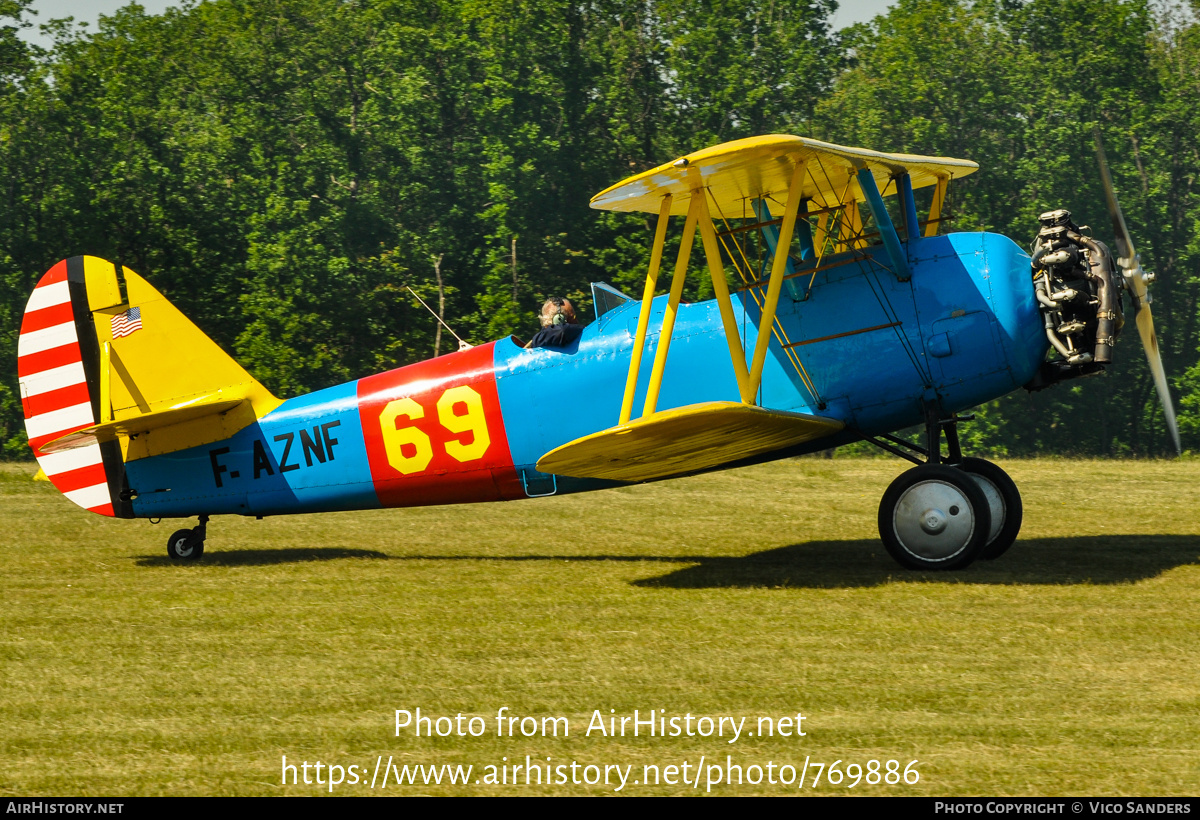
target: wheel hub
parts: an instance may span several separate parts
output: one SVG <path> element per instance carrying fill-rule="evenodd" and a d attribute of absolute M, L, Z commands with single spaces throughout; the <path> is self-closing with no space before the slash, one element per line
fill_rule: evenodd
<path fill-rule="evenodd" d="M 942 561 L 951 559 L 970 543 L 975 530 L 975 520 L 969 500 L 959 489 L 950 484 L 936 480 L 926 480 L 913 485 L 902 494 L 895 508 L 893 517 L 894 531 L 904 549 L 923 560 Z"/>
<path fill-rule="evenodd" d="M 939 534 L 946 528 L 947 522 L 947 516 L 943 511 L 936 509 L 928 509 L 921 515 L 920 526 L 927 533 L 933 535 Z"/>

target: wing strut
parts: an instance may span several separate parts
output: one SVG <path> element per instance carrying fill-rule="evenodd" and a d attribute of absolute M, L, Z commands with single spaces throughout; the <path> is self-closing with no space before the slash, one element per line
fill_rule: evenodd
<path fill-rule="evenodd" d="M 776 312 L 788 264 L 786 249 L 790 247 L 797 220 L 808 163 L 797 161 L 794 165 L 790 182 L 785 213 L 776 246 L 784 251 L 774 253 L 766 297 L 758 327 L 759 332 L 751 364 L 747 368 L 746 353 L 742 345 L 718 242 L 699 169 L 689 169 L 690 200 L 656 352 L 650 375 L 642 416 L 647 419 L 655 414 L 671 340 L 696 230 L 699 229 L 742 404 L 753 406 L 759 389 Z M 618 424 L 624 425 L 630 422 L 655 289 L 662 258 L 667 225 L 672 206 L 672 195 L 668 193 L 661 201 L 659 217 Z"/>
<path fill-rule="evenodd" d="M 784 277 L 786 273 L 786 264 L 799 208 L 803 183 L 808 163 L 796 162 L 790 182 L 786 208 L 771 272 L 766 301 L 760 321 L 759 330 L 750 375 L 750 388 L 749 398 L 743 393 L 743 403 L 752 404 L 759 387 Z"/>
<path fill-rule="evenodd" d="M 650 416 L 655 412 L 667 357 L 693 242 L 702 199 L 693 193 L 690 201 L 667 304 L 660 333 L 660 340 L 651 372 L 642 416 Z M 652 303 L 644 301 L 641 308 L 642 314 L 648 315 Z M 632 372 L 628 380 L 631 384 L 636 384 L 637 374 Z M 639 327 L 643 317 L 639 315 Z"/>
<path fill-rule="evenodd" d="M 895 274 L 900 281 L 908 281 L 911 277 L 906 254 L 900 243 L 899 237 L 882 198 L 871 170 L 864 165 L 857 173 L 859 184 L 878 229 L 887 253 L 893 265 Z"/>
<path fill-rule="evenodd" d="M 949 177 L 939 175 L 937 184 L 934 192 L 924 236 L 929 237 L 937 236 L 941 215 L 947 192 Z"/>
<path fill-rule="evenodd" d="M 758 385 L 747 371 L 745 357 L 736 320 L 733 314 L 730 294 L 716 235 L 704 190 L 699 186 L 700 176 L 698 170 L 693 174 L 698 187 L 693 190 L 693 200 L 698 200 L 700 207 L 700 228 L 707 262 L 717 301 L 742 403 L 752 406 Z M 769 335 L 771 323 L 765 322 L 760 326 L 766 328 Z"/>
<path fill-rule="evenodd" d="M 619 424 L 625 425 L 631 419 L 633 401 L 648 327 L 650 312 L 649 308 L 654 297 L 670 215 L 673 195 L 668 192 L 662 199 L 649 268 L 645 285 L 631 361 L 621 408 Z"/>

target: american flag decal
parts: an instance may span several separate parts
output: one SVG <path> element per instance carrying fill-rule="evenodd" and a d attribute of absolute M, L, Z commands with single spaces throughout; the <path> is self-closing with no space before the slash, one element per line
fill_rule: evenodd
<path fill-rule="evenodd" d="M 112 336 L 114 339 L 124 337 L 142 329 L 141 312 L 139 307 L 133 307 L 122 313 L 111 318 L 111 326 Z"/>

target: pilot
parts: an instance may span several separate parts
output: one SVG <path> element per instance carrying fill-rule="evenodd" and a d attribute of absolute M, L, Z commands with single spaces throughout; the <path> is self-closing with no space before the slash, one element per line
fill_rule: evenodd
<path fill-rule="evenodd" d="M 577 322 L 574 309 L 570 301 L 562 297 L 554 296 L 547 299 L 542 307 L 540 315 L 541 330 L 526 344 L 525 348 L 562 348 L 568 346 L 579 338 L 583 329 Z"/>

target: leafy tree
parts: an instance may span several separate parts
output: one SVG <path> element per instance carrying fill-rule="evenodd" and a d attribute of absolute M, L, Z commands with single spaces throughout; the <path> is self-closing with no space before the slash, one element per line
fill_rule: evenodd
<path fill-rule="evenodd" d="M 436 324 L 407 290 L 444 307 L 447 320 L 473 342 L 531 330 L 541 298 L 559 292 L 589 308 L 588 281 L 604 279 L 640 295 L 654 217 L 592 211 L 587 199 L 622 178 L 712 143 L 761 133 L 791 132 L 887 150 L 969 157 L 982 169 L 951 188 L 954 227 L 1032 237 L 1038 212 L 1066 205 L 1102 239 L 1109 233 L 1095 167 L 1092 129 L 1101 128 L 1125 211 L 1146 264 L 1159 272 L 1154 307 L 1169 372 L 1178 376 L 1188 446 L 1200 446 L 1199 283 L 1195 180 L 1200 172 L 1200 31 L 1190 17 L 1151 9 L 1147 0 L 902 0 L 876 21 L 834 34 L 827 23 L 835 3 L 709 0 L 281 0 L 191 0 L 159 16 L 131 3 L 89 33 L 67 22 L 51 23 L 56 45 L 47 53 L 25 45 L 16 34 L 29 16 L 30 0 L 0 0 L 0 151 L 4 204 L 0 211 L 0 355 L 13 362 L 23 306 L 35 281 L 56 260 L 80 253 L 106 255 L 146 275 L 204 329 L 283 396 L 425 358 L 433 349 Z M 990 402 L 969 434 L 971 446 L 993 452 L 1158 453 L 1166 443 L 1150 380 L 1135 339 L 1126 338 L 1111 376 Z M 0 379 L 0 438 L 9 454 L 26 454 L 14 373 Z M 706 295 L 699 276 L 689 295 Z"/>

